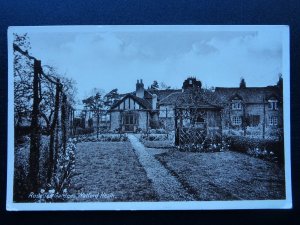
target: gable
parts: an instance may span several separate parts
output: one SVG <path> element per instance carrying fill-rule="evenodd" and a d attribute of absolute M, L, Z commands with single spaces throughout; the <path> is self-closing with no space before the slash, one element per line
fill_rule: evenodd
<path fill-rule="evenodd" d="M 236 93 L 237 94 L 235 94 L 229 99 L 232 101 L 243 101 L 243 99 L 240 95 Z"/>
<path fill-rule="evenodd" d="M 144 99 L 142 99 L 130 94 L 127 94 L 127 95 L 117 102 L 111 107 L 111 110 L 132 110 L 147 109 L 151 109 L 151 104 L 147 101 Z"/>

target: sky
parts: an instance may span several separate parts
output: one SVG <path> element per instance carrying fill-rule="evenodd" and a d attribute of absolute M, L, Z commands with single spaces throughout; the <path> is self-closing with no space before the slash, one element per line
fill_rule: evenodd
<path fill-rule="evenodd" d="M 93 88 L 102 89 L 107 92 L 117 87 L 121 94 L 135 90 L 136 79 L 142 79 L 147 88 L 154 80 L 165 83 L 173 88 L 181 88 L 183 82 L 187 77 L 192 76 L 200 80 L 205 87 L 237 87 L 242 76 L 246 81 L 247 86 L 264 86 L 277 84 L 278 74 L 283 72 L 283 46 L 282 29 L 245 29 L 225 28 L 203 29 L 203 27 L 161 26 L 142 26 L 124 27 L 100 26 L 99 29 L 86 29 L 82 30 L 76 29 L 67 30 L 61 29 L 44 29 L 40 31 L 28 32 L 32 47 L 31 54 L 42 60 L 42 64 L 54 66 L 59 73 L 74 79 L 77 83 L 78 95 L 79 99 L 87 97 Z"/>

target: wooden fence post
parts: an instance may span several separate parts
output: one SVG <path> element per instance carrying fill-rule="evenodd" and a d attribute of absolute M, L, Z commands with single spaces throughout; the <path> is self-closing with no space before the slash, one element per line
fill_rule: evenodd
<path fill-rule="evenodd" d="M 39 106 L 40 102 L 39 95 L 39 76 L 41 73 L 41 61 L 37 60 L 34 60 L 34 67 L 33 90 L 33 106 L 31 118 L 31 134 L 30 145 L 29 168 L 29 184 L 31 191 L 36 193 L 38 191 L 39 183 L 39 169 L 40 147 L 40 129 L 38 120 L 39 114 Z"/>
<path fill-rule="evenodd" d="M 62 142 L 63 152 L 65 156 L 66 150 L 67 134 L 67 127 L 66 123 L 67 119 L 67 111 L 66 106 L 67 98 L 65 94 L 64 93 L 62 97 L 61 114 L 61 121 L 62 137 Z"/>
<path fill-rule="evenodd" d="M 54 165 L 54 143 L 55 133 L 55 129 L 57 125 L 58 116 L 59 106 L 60 87 L 60 82 L 58 78 L 57 80 L 56 87 L 55 102 L 54 115 L 52 123 L 50 128 L 50 132 L 49 151 L 49 157 L 47 177 L 47 182 L 50 183 L 52 178 L 53 171 Z"/>

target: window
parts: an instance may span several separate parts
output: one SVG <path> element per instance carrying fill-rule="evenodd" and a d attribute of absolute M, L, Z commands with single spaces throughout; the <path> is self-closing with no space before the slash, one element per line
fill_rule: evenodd
<path fill-rule="evenodd" d="M 239 116 L 233 116 L 232 119 L 232 124 L 235 125 L 241 125 L 242 123 L 242 118 Z"/>
<path fill-rule="evenodd" d="M 269 116 L 269 125 L 274 126 L 278 125 L 278 120 L 277 116 Z"/>
<path fill-rule="evenodd" d="M 268 100 L 268 105 L 270 110 L 278 110 L 278 101 L 276 100 Z"/>
<path fill-rule="evenodd" d="M 260 115 L 249 115 L 249 125 L 253 127 L 254 126 L 258 126 L 260 122 Z"/>
<path fill-rule="evenodd" d="M 205 122 L 203 118 L 200 116 L 198 116 L 196 120 L 197 123 L 204 123 Z"/>
<path fill-rule="evenodd" d="M 232 101 L 232 109 L 235 110 L 241 110 L 242 108 L 242 102 L 239 100 L 236 100 Z"/>
<path fill-rule="evenodd" d="M 136 116 L 133 114 L 126 114 L 124 118 L 124 124 L 129 124 L 127 125 L 132 124 L 136 124 Z"/>

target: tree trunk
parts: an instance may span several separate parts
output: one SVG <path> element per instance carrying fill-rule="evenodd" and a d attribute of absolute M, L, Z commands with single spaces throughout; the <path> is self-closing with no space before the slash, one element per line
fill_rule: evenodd
<path fill-rule="evenodd" d="M 100 113 L 98 108 L 97 110 L 97 138 L 98 140 L 99 133 L 99 129 L 100 117 Z"/>

